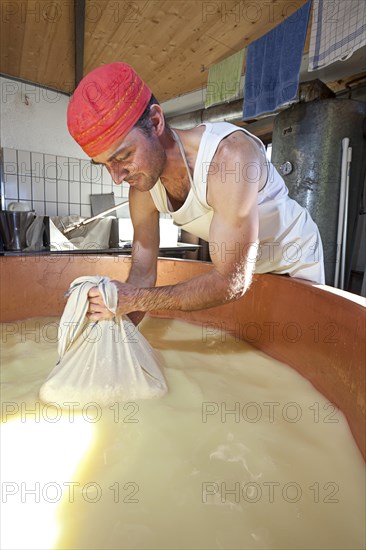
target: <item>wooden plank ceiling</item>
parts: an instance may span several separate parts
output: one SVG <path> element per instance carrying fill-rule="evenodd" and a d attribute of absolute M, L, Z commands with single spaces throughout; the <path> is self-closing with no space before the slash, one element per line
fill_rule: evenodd
<path fill-rule="evenodd" d="M 124 61 L 129 63 L 138 71 L 160 101 L 166 100 L 205 86 L 210 65 L 219 61 L 238 51 L 276 26 L 304 4 L 308 0 L 255 0 L 219 0 L 215 1 L 189 0 L 86 0 L 84 70 L 84 75 L 99 65 L 115 61 Z M 75 84 L 74 6 L 72 0 L 14 0 L 10 2 L 0 0 L 1 16 L 1 73 L 57 89 L 69 93 L 73 91 Z"/>

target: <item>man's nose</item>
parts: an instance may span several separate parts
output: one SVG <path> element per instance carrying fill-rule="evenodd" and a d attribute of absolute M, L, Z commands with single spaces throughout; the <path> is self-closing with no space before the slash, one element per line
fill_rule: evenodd
<path fill-rule="evenodd" d="M 107 165 L 107 168 L 115 184 L 122 184 L 125 178 L 129 175 L 129 171 L 125 168 L 124 169 L 121 165 L 115 164 L 117 165 Z"/>

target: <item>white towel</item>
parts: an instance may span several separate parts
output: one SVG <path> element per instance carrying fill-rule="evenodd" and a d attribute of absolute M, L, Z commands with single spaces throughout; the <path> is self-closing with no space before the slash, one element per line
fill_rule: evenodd
<path fill-rule="evenodd" d="M 366 44 L 366 0 L 314 0 L 313 5 L 313 14 L 309 55 L 309 71 L 317 70 L 339 60 L 346 60 L 358 49 Z"/>
<path fill-rule="evenodd" d="M 40 390 L 40 399 L 47 403 L 54 402 L 63 409 L 68 402 L 72 402 L 75 408 L 81 408 L 91 402 L 96 403 L 101 407 L 107 407 L 119 401 L 160 397 L 166 393 L 167 387 L 160 369 L 161 359 L 143 336 L 127 317 L 123 316 L 116 319 L 90 322 L 86 316 L 88 308 L 88 293 L 91 287 L 97 286 L 108 309 L 115 313 L 118 299 L 117 287 L 106 277 L 97 277 L 89 276 L 75 279 L 68 290 L 70 295 L 60 322 L 58 346 L 59 361 Z"/>

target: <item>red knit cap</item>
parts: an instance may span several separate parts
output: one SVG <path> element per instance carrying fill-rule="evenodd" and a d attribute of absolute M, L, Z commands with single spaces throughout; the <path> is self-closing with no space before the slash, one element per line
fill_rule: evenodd
<path fill-rule="evenodd" d="M 133 68 L 125 63 L 117 62 L 104 65 L 92 71 L 82 79 L 70 100 L 67 113 L 67 121 L 69 132 L 89 157 L 94 157 L 104 152 L 116 141 L 128 133 L 143 113 L 150 100 L 152 93 Z"/>

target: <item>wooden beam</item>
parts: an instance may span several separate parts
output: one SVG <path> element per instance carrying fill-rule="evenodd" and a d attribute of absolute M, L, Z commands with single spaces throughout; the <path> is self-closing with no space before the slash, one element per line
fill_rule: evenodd
<path fill-rule="evenodd" d="M 83 77 L 84 57 L 84 46 L 85 24 L 85 0 L 74 0 L 75 28 L 75 85 L 77 86 Z"/>

